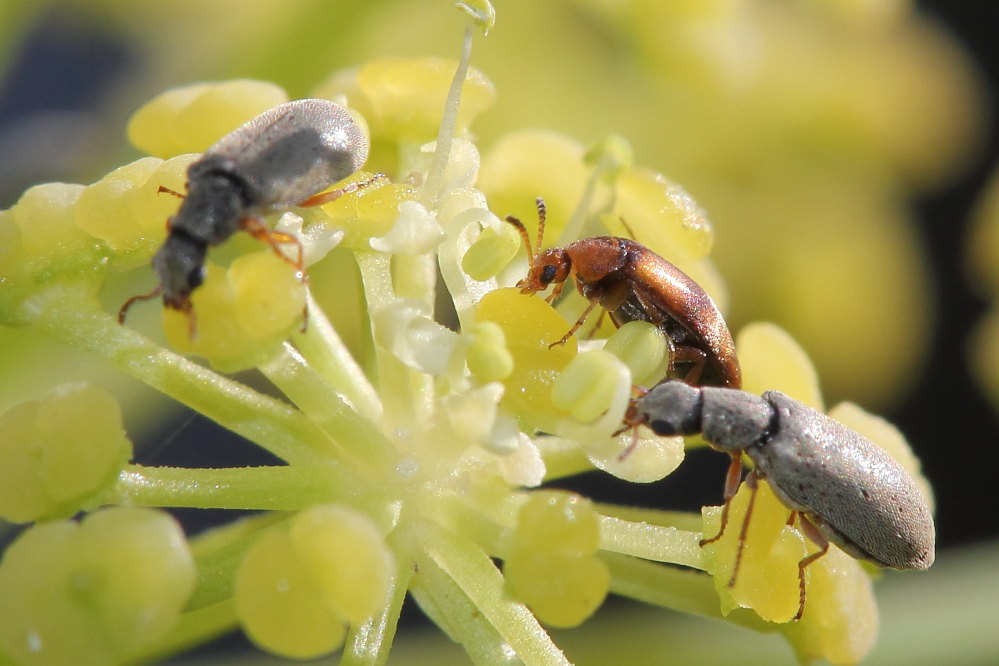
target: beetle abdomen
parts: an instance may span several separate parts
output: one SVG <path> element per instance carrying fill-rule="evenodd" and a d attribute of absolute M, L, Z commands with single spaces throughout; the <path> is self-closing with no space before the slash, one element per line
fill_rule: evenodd
<path fill-rule="evenodd" d="M 803 513 L 832 541 L 851 554 L 895 569 L 926 569 L 935 558 L 935 531 L 929 507 L 914 480 L 887 451 L 835 420 L 777 391 L 769 391 L 762 396 L 776 409 L 776 427 L 764 443 L 746 449 L 762 475 L 770 480 L 773 490 L 786 505 Z"/>
<path fill-rule="evenodd" d="M 367 159 L 368 145 L 366 138 L 347 110 L 331 101 L 319 99 L 303 99 L 280 105 L 260 115 L 222 138 L 205 152 L 202 159 L 220 157 L 225 160 L 228 171 L 245 180 L 253 196 L 252 206 L 258 208 L 278 208 L 295 205 L 358 170 Z"/>

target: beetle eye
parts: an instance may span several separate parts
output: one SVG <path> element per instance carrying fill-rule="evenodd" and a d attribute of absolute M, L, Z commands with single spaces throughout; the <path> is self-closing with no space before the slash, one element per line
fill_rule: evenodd
<path fill-rule="evenodd" d="M 541 283 L 546 285 L 551 283 L 556 277 L 557 269 L 555 265 L 549 264 L 543 267 L 541 272 L 540 279 Z"/>

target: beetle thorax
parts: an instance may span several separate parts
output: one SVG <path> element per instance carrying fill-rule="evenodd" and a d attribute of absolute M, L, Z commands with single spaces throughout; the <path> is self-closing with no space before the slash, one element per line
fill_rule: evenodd
<path fill-rule="evenodd" d="M 244 194 L 241 185 L 225 174 L 205 174 L 197 179 L 190 179 L 188 186 L 188 194 L 176 216 L 171 219 L 171 229 L 181 230 L 190 237 L 211 246 L 224 242 L 238 230 L 241 222 L 248 212 Z"/>
<path fill-rule="evenodd" d="M 628 262 L 628 253 L 617 238 L 605 236 L 584 239 L 570 244 L 562 251 L 568 256 L 568 260 L 578 278 L 585 283 L 594 284 L 622 270 Z"/>

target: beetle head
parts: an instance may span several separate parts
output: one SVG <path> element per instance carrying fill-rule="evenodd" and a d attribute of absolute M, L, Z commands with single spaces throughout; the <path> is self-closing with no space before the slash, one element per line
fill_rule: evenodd
<path fill-rule="evenodd" d="M 562 283 L 570 276 L 571 262 L 566 252 L 560 248 L 550 248 L 534 258 L 527 277 L 517 283 L 522 293 L 528 294 L 542 291 L 546 289 L 552 284 Z"/>
<path fill-rule="evenodd" d="M 160 280 L 164 304 L 168 307 L 186 312 L 191 310 L 190 293 L 204 281 L 204 263 L 207 249 L 205 244 L 182 233 L 172 232 L 168 237 L 162 248 L 158 251 L 153 260 L 153 266 Z"/>

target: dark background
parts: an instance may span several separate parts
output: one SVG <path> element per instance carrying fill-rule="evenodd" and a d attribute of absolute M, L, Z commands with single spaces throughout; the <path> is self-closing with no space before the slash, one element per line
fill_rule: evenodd
<path fill-rule="evenodd" d="M 999 162 L 999 148 L 994 119 L 975 167 L 946 189 L 918 202 L 920 231 L 930 254 L 939 312 L 934 342 L 918 386 L 904 405 L 885 415 L 906 433 L 919 455 L 937 496 L 938 546 L 943 549 L 999 536 L 999 499 L 994 478 L 999 467 L 999 424 L 994 407 L 987 403 L 968 375 L 966 356 L 967 335 L 988 305 L 970 289 L 963 266 L 968 215 Z M 91 183 L 111 165 L 92 165 L 80 173 L 81 156 L 122 140 L 94 121 L 95 104 L 137 56 L 104 35 L 99 38 L 84 34 L 67 40 L 67 27 L 57 13 L 33 26 L 0 90 L 0 208 L 10 207 L 25 188 L 39 182 L 63 179 Z M 727 456 L 705 451 L 696 453 L 665 481 L 647 486 L 624 483 L 598 472 L 572 481 L 573 487 L 595 498 L 615 502 L 691 509 L 720 502 Z M 262 453 L 198 417 L 184 418 L 162 430 L 144 463 L 192 466 L 223 466 L 271 463 Z M 994 103 L 999 77 L 999 21 L 984 14 L 991 3 L 922 1 L 917 4 L 943 21 L 966 47 L 987 80 L 989 103 Z M 177 512 L 191 530 L 217 519 L 201 511 Z M 17 138 L 25 126 L 35 127 L 31 137 L 44 137 L 44 145 L 23 146 Z M 75 119 L 67 131 L 65 118 Z"/>

